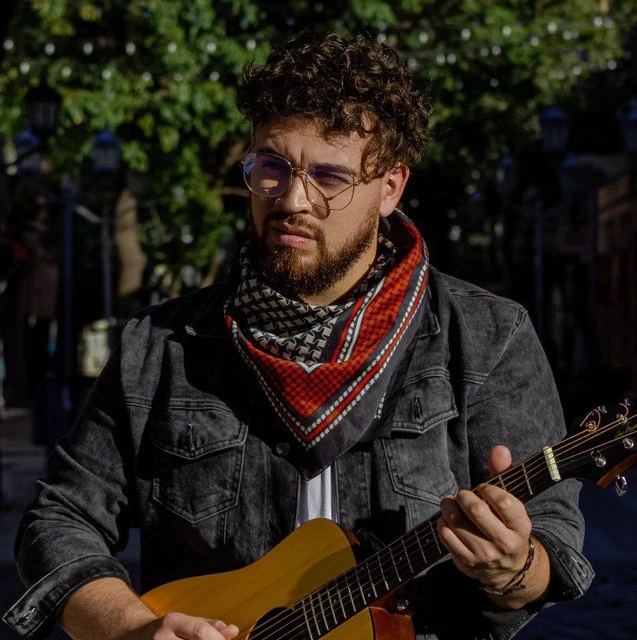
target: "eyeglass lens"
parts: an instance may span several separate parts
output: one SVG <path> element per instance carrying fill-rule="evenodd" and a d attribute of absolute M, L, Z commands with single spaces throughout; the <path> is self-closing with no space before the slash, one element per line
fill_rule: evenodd
<path fill-rule="evenodd" d="M 244 177 L 246 184 L 251 191 L 259 195 L 270 197 L 279 197 L 287 190 L 296 171 L 285 158 L 273 154 L 262 152 L 254 152 L 247 155 L 244 161 Z M 308 196 L 312 203 L 320 207 L 338 210 L 347 207 L 353 198 L 354 176 L 348 173 L 335 169 L 328 165 L 311 165 L 307 170 L 305 182 Z"/>

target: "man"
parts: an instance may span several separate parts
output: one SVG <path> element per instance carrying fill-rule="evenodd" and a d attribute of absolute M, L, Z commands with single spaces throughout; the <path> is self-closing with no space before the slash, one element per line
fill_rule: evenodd
<path fill-rule="evenodd" d="M 387 46 L 362 39 L 308 34 L 273 50 L 264 67 L 247 69 L 239 95 L 240 108 L 253 125 L 253 141 L 243 163 L 246 183 L 251 191 L 252 231 L 228 284 L 202 290 L 142 313 L 127 325 L 120 349 L 101 376 L 68 439 L 53 452 L 49 477 L 40 485 L 38 498 L 23 520 L 16 545 L 20 572 L 30 590 L 5 617 L 21 634 L 41 635 L 56 618 L 73 639 L 223 639 L 240 633 L 231 620 L 209 620 L 176 612 L 158 619 L 128 586 L 126 572 L 112 555 L 126 544 L 128 526 L 140 527 L 143 591 L 185 576 L 232 570 L 256 561 L 306 519 L 329 517 L 350 530 L 364 528 L 387 543 L 441 510 L 438 532 L 451 557 L 414 581 L 409 592 L 418 632 L 430 638 L 509 638 L 547 602 L 577 597 L 587 588 L 593 572 L 580 553 L 583 530 L 575 482 L 561 482 L 529 502 L 528 508 L 496 484 L 468 490 L 563 436 L 561 412 L 549 368 L 524 310 L 514 303 L 439 273 L 429 266 L 426 248 L 414 225 L 396 209 L 413 165 L 424 147 L 429 109 L 397 54 Z"/>

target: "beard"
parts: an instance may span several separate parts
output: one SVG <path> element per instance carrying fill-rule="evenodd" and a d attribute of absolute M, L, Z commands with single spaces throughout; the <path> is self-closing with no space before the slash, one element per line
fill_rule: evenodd
<path fill-rule="evenodd" d="M 299 250 L 293 247 L 268 247 L 263 235 L 266 233 L 267 223 L 259 236 L 253 227 L 252 236 L 255 260 L 262 275 L 271 287 L 287 297 L 298 298 L 316 295 L 328 290 L 345 277 L 352 267 L 377 240 L 378 230 L 378 207 L 371 207 L 363 221 L 344 243 L 337 247 L 328 248 L 324 233 L 318 228 L 311 228 L 317 249 L 315 255 L 310 259 Z M 286 221 L 295 227 L 308 229 L 305 219 L 305 214 L 286 216 Z"/>

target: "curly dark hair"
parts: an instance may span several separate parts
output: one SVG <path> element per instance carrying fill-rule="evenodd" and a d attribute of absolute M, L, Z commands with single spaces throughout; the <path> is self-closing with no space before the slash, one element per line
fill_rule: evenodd
<path fill-rule="evenodd" d="M 364 152 L 361 170 L 365 181 L 383 174 L 398 163 L 413 165 L 419 161 L 427 141 L 427 127 L 431 110 L 429 101 L 414 85 L 413 79 L 405 63 L 395 50 L 384 44 L 361 36 L 349 37 L 333 33 L 304 32 L 294 40 L 274 47 L 263 66 L 250 65 L 245 70 L 238 91 L 238 105 L 241 112 L 255 127 L 275 118 L 297 116 L 316 120 L 326 137 L 356 133 L 361 135 L 372 134 Z"/>

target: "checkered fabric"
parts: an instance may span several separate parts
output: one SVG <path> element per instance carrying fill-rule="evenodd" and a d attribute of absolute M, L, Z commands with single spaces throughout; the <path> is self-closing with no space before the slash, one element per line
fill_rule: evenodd
<path fill-rule="evenodd" d="M 417 327 L 428 275 L 428 260 L 426 247 L 415 225 L 399 210 L 391 216 L 391 241 L 379 235 L 379 257 L 372 272 L 344 304 L 325 306 L 314 306 L 284 297 L 262 281 L 251 260 L 249 248 L 243 246 L 241 256 L 241 282 L 235 295 L 228 300 L 226 307 L 226 322 L 235 345 L 252 370 L 278 416 L 289 429 L 306 463 L 317 473 L 326 467 L 361 438 L 377 414 L 393 372 Z"/>

